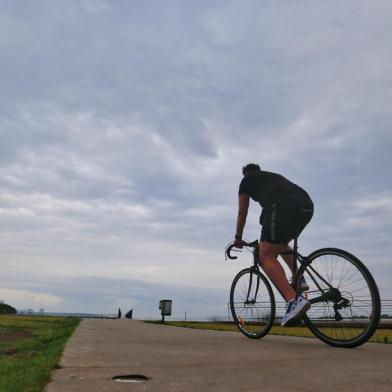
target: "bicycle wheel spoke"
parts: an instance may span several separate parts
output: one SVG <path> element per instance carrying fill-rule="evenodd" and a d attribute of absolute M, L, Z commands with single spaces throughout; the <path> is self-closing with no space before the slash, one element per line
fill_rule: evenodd
<path fill-rule="evenodd" d="M 344 287 L 347 287 L 348 286 L 362 281 L 363 283 L 363 278 L 361 275 L 357 280 L 348 282 Z"/>
<path fill-rule="evenodd" d="M 351 290 L 350 293 L 352 293 L 350 294 L 355 293 L 368 287 L 366 286 L 368 285 L 364 286 L 355 290 Z"/>
<path fill-rule="evenodd" d="M 339 289 L 339 287 L 343 287 L 345 286 L 345 282 L 349 282 L 353 276 L 354 276 L 359 272 L 355 270 L 354 270 L 350 276 L 348 277 L 350 278 L 346 278 L 346 276 L 344 279 L 338 287 Z M 363 280 L 363 277 L 362 278 Z"/>

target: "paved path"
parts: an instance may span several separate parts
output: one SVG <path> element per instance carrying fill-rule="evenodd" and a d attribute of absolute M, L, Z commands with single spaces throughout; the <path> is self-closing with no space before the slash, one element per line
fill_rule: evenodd
<path fill-rule="evenodd" d="M 47 386 L 46 392 L 150 391 L 191 392 L 197 391 L 238 392 L 260 391 L 267 392 L 319 392 L 392 391 L 392 345 L 368 344 L 356 349 L 342 349 L 329 347 L 317 339 L 268 336 L 260 340 L 250 340 L 239 333 L 196 330 L 149 324 L 128 320 L 83 320 L 66 347 L 59 369 L 54 372 L 52 382 Z M 113 381 L 112 377 L 126 374 L 143 374 L 150 379 L 141 383 L 121 383 Z"/>

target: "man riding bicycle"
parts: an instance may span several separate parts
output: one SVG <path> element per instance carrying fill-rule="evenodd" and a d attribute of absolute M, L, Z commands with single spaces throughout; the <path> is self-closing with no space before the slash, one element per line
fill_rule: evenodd
<path fill-rule="evenodd" d="M 243 167 L 243 178 L 240 184 L 238 196 L 239 200 L 235 239 L 234 245 L 240 249 L 246 244 L 242 238 L 248 212 L 250 198 L 260 204 L 262 208 L 262 213 L 260 217 L 260 223 L 262 227 L 259 249 L 260 264 L 268 276 L 280 291 L 288 303 L 285 315 L 280 325 L 285 326 L 289 321 L 302 316 L 310 307 L 310 303 L 300 294 L 298 295 L 287 279 L 283 268 L 277 259 L 281 254 L 294 276 L 297 270 L 297 266 L 292 254 L 286 254 L 292 250 L 288 243 L 299 235 L 312 218 L 314 205 L 311 199 L 305 190 L 278 174 L 261 170 L 259 165 L 251 163 Z M 308 286 L 303 278 L 300 283 L 302 288 L 306 290 Z"/>

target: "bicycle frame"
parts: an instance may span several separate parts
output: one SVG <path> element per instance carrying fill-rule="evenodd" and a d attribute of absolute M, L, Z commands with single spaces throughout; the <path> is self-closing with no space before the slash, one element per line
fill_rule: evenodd
<path fill-rule="evenodd" d="M 311 265 L 311 260 L 307 257 L 301 255 L 298 251 L 298 241 L 295 237 L 292 251 L 282 253 L 281 255 L 293 255 L 295 263 L 299 262 L 301 267 L 297 269 L 296 273 L 294 273 L 292 285 L 295 291 L 298 285 L 299 271 L 304 271 L 306 270 L 310 278 L 322 294 L 318 297 L 312 298 L 308 301 L 312 304 L 323 302 L 332 301 L 336 303 L 342 300 L 342 297 L 339 290 L 335 288 L 318 273 Z M 253 246 L 253 265 L 250 270 L 261 274 L 259 258 L 259 249 L 258 244 Z M 249 297 L 252 286 L 253 278 L 253 274 L 250 274 L 250 280 L 245 304 L 254 304 L 256 299 L 249 300 Z M 315 277 L 322 281 L 330 290 L 325 290 L 320 286 L 319 282 Z M 280 289 L 271 281 L 273 285 L 283 298 L 284 297 Z M 259 287 L 259 279 L 257 282 L 255 293 L 255 298 L 257 295 Z"/>

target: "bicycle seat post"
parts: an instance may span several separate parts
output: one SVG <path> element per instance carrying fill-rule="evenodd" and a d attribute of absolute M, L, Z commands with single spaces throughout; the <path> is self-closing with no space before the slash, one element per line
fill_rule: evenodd
<path fill-rule="evenodd" d="M 298 245 L 298 237 L 296 237 L 294 238 L 293 251 L 293 255 L 295 261 L 297 259 Z"/>

